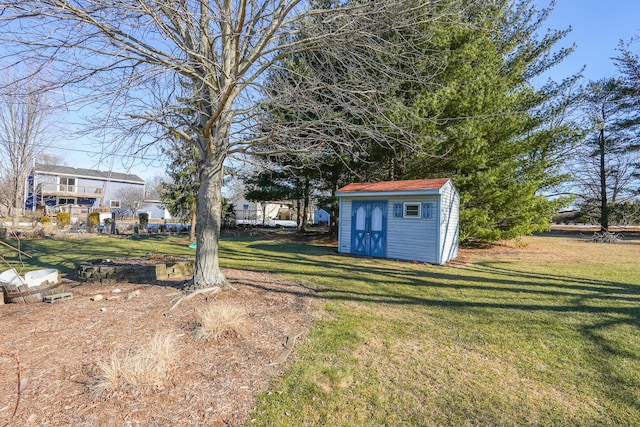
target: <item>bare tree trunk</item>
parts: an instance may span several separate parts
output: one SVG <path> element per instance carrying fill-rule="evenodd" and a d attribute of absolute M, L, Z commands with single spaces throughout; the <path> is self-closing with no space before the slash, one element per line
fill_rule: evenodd
<path fill-rule="evenodd" d="M 339 218 L 339 206 L 336 195 L 337 191 L 338 183 L 336 179 L 332 184 L 331 193 L 330 217 L 329 224 L 330 235 L 336 237 L 338 236 Z"/>
<path fill-rule="evenodd" d="M 18 205 L 14 203 L 14 205 L 12 209 L 12 226 L 13 228 L 17 228 L 19 225 L 19 207 Z"/>
<path fill-rule="evenodd" d="M 195 235 L 197 220 L 197 213 L 195 207 L 192 211 L 190 225 L 190 229 L 189 240 L 191 241 L 195 240 L 196 233 Z"/>
<path fill-rule="evenodd" d="M 22 193 L 20 183 L 20 178 L 19 174 L 16 174 L 14 183 L 13 196 L 14 196 L 12 214 L 12 227 L 15 228 L 19 226 L 19 220 L 21 212 L 21 207 Z"/>
<path fill-rule="evenodd" d="M 604 124 L 604 112 L 603 115 L 603 123 L 601 126 L 599 139 L 600 173 L 601 206 L 600 224 L 602 232 L 607 232 L 609 227 L 607 192 L 606 183 L 605 147 Z"/>
<path fill-rule="evenodd" d="M 302 222 L 301 219 L 301 202 L 299 198 L 296 201 L 296 222 L 297 230 L 300 231 L 301 231 L 301 226 Z"/>
<path fill-rule="evenodd" d="M 303 205 L 302 216 L 299 231 L 304 233 L 306 230 L 307 219 L 309 215 L 310 193 L 310 183 L 308 179 L 304 179 L 303 192 Z"/>
<path fill-rule="evenodd" d="M 224 173 L 223 154 L 205 159 L 202 163 L 200 174 L 200 185 L 198 194 L 197 209 L 196 234 L 197 243 L 193 289 L 199 289 L 226 285 L 226 280 L 219 267 L 219 248 L 218 244 L 220 235 L 222 202 L 222 185 Z"/>

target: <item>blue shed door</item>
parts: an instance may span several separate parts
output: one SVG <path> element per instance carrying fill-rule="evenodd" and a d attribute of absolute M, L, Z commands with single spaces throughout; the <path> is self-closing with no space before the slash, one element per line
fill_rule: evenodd
<path fill-rule="evenodd" d="M 376 257 L 386 257 L 386 233 L 387 211 L 387 201 L 371 201 L 359 202 L 353 201 L 352 206 L 351 249 L 351 254 Z"/>

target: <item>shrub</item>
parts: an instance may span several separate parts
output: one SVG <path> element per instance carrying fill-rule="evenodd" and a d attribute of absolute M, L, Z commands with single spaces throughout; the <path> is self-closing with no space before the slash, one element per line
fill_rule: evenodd
<path fill-rule="evenodd" d="M 177 356 L 177 344 L 176 337 L 167 333 L 156 333 L 150 341 L 139 348 L 122 352 L 115 352 L 111 353 L 109 360 L 99 364 L 99 374 L 94 388 L 97 392 L 132 387 L 157 389 L 165 386 L 176 364 Z"/>
<path fill-rule="evenodd" d="M 46 224 L 50 223 L 50 217 L 46 215 L 40 218 L 39 221 L 42 224 Z"/>
<path fill-rule="evenodd" d="M 71 214 L 68 212 L 59 212 L 56 217 L 57 219 L 57 224 L 58 228 L 64 228 L 69 226 L 70 224 L 71 218 Z"/>
<path fill-rule="evenodd" d="M 245 328 L 245 310 L 241 307 L 225 304 L 213 304 L 202 310 L 198 311 L 200 321 L 195 333 L 196 338 L 201 339 L 215 339 L 227 332 L 232 332 L 239 335 Z"/>
<path fill-rule="evenodd" d="M 140 227 L 142 230 L 146 229 L 149 221 L 149 214 L 145 212 L 142 212 L 138 214 L 138 215 Z"/>
<path fill-rule="evenodd" d="M 95 227 L 99 225 L 100 221 L 100 216 L 99 212 L 92 212 L 88 214 L 88 218 L 87 223 L 88 227 L 94 228 Z"/>

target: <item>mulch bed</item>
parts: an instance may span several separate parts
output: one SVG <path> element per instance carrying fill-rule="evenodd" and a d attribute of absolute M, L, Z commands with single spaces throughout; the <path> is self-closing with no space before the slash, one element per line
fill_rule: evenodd
<path fill-rule="evenodd" d="M 265 273 L 225 269 L 224 273 L 235 290 L 227 290 L 214 296 L 199 295 L 169 310 L 182 294 L 178 289 L 182 281 L 144 285 L 127 283 L 113 284 L 83 284 L 64 278 L 65 290 L 74 294 L 73 299 L 54 303 L 14 304 L 0 305 L 0 427 L 8 422 L 12 425 L 141 426 L 237 426 L 247 421 L 255 406 L 257 393 L 264 391 L 293 358 L 293 344 L 302 342 L 312 323 L 314 292 L 303 286 Z M 158 331 L 169 332 L 179 341 L 178 364 L 166 383 L 152 389 L 130 388 L 100 392 L 95 389 L 99 363 L 107 361 L 112 352 L 138 348 Z M 226 304 L 244 307 L 246 324 L 241 334 L 228 333 L 214 340 L 196 340 L 193 333 L 198 310 L 211 304 Z M 91 299 L 100 293 L 104 298 L 95 302 Z M 21 380 L 18 387 L 18 368 Z M 12 417 L 17 402 L 17 413 Z"/>

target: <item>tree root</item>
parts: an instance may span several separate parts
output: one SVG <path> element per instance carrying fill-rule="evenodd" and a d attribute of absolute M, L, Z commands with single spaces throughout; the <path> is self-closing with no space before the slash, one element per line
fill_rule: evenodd
<path fill-rule="evenodd" d="M 169 311 L 170 311 L 176 308 L 179 304 L 196 296 L 197 295 L 212 292 L 210 293 L 216 294 L 222 290 L 223 289 L 219 286 L 215 286 L 213 287 L 205 288 L 196 290 L 178 299 L 175 303 L 170 309 Z"/>
<path fill-rule="evenodd" d="M 623 238 L 622 234 L 606 231 L 599 232 L 595 232 L 591 240 L 598 243 L 616 243 L 622 240 Z"/>

